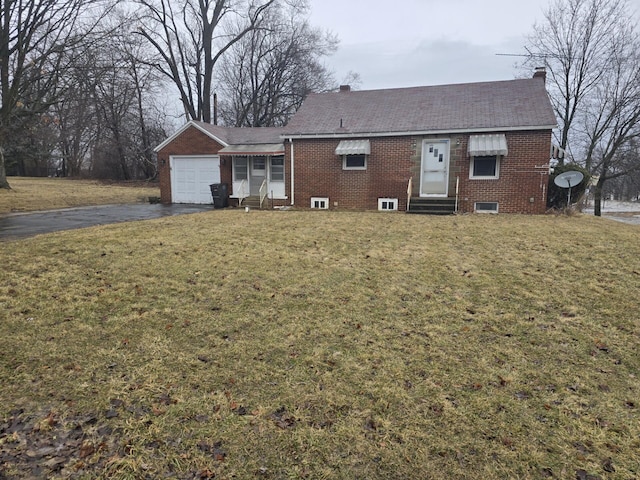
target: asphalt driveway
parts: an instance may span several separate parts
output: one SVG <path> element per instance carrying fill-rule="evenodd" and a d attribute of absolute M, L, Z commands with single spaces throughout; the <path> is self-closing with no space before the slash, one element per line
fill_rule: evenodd
<path fill-rule="evenodd" d="M 5 216 L 0 216 L 0 240 L 14 240 L 57 231 L 68 230 L 108 224 L 132 221 L 153 219 L 162 217 L 195 213 L 212 210 L 214 205 L 187 205 L 177 204 L 173 205 L 153 204 L 131 204 L 127 205 L 108 205 L 84 207 L 28 213 L 9 214 Z"/>

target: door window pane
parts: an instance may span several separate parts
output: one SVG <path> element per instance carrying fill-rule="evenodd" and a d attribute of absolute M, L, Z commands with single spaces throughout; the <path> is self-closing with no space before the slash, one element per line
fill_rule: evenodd
<path fill-rule="evenodd" d="M 254 171 L 260 172 L 260 171 L 264 172 L 265 168 L 265 157 L 253 157 L 252 162 L 252 167 Z"/>

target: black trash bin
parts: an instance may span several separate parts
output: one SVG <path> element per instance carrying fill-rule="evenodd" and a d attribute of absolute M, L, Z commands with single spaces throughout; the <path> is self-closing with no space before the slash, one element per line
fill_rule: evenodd
<path fill-rule="evenodd" d="M 224 208 L 228 206 L 228 187 L 226 183 L 218 183 L 210 185 L 211 192 L 213 199 L 214 208 Z"/>

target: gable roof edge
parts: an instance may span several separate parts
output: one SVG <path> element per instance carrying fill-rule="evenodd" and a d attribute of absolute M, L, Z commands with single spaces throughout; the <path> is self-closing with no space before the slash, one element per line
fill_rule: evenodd
<path fill-rule="evenodd" d="M 228 143 L 208 131 L 200 125 L 194 120 L 190 120 L 189 122 L 184 125 L 174 133 L 157 146 L 152 150 L 157 153 L 169 144 L 178 137 L 191 126 L 195 127 L 195 128 L 223 146 L 223 147 L 227 147 Z"/>
<path fill-rule="evenodd" d="M 514 127 L 493 127 L 438 130 L 408 131 L 402 132 L 364 132 L 342 133 L 329 133 L 307 134 L 301 133 L 289 134 L 285 133 L 280 135 L 283 140 L 290 139 L 319 139 L 342 138 L 382 137 L 411 136 L 442 134 L 477 133 L 498 132 L 526 131 L 537 130 L 554 130 L 558 125 L 553 125 L 524 126 Z"/>

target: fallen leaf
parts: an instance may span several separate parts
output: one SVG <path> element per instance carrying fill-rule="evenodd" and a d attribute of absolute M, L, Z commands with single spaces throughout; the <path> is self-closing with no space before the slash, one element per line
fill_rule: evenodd
<path fill-rule="evenodd" d="M 374 420 L 370 417 L 366 419 L 364 423 L 364 428 L 371 431 L 375 431 L 377 430 L 377 426 Z"/>
<path fill-rule="evenodd" d="M 292 415 L 287 412 L 286 407 L 282 406 L 271 414 L 270 417 L 278 427 L 284 429 L 291 428 L 295 426 L 296 419 Z"/>
<path fill-rule="evenodd" d="M 84 442 L 81 447 L 79 453 L 79 457 L 81 458 L 85 458 L 91 455 L 95 452 L 95 448 L 93 444 L 90 442 Z"/>
<path fill-rule="evenodd" d="M 213 454 L 214 460 L 219 461 L 224 461 L 226 457 L 226 452 L 223 450 L 219 448 L 215 448 L 213 452 Z"/>
<path fill-rule="evenodd" d="M 205 469 L 198 472 L 198 477 L 201 479 L 211 479 L 215 477 L 215 473 L 212 471 L 208 469 Z"/>
<path fill-rule="evenodd" d="M 576 471 L 576 480 L 601 480 L 601 477 L 594 475 L 588 474 L 585 470 L 581 469 L 580 469 Z"/>
<path fill-rule="evenodd" d="M 166 409 L 164 409 L 157 407 L 154 405 L 152 405 L 152 411 L 154 415 L 158 416 L 162 415 L 166 413 Z"/>
<path fill-rule="evenodd" d="M 616 470 L 612 463 L 612 458 L 610 457 L 605 459 L 604 459 L 601 464 L 604 471 L 611 473 L 616 471 Z"/>
<path fill-rule="evenodd" d="M 246 408 L 245 407 L 240 405 L 240 406 L 235 409 L 233 409 L 235 414 L 242 416 L 247 415 L 248 412 Z"/>

